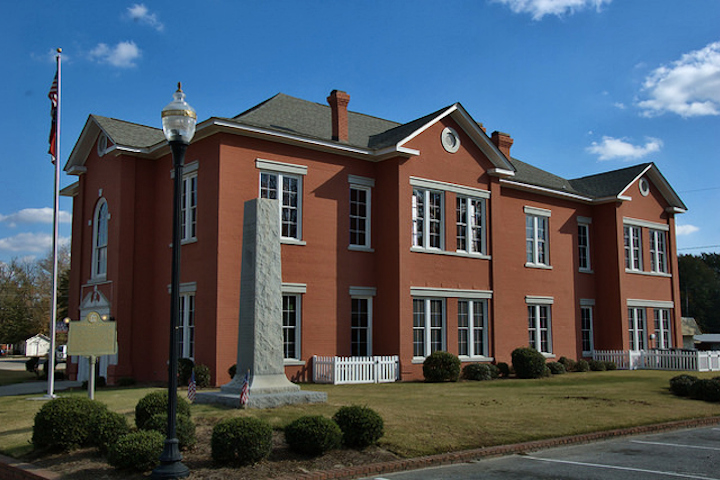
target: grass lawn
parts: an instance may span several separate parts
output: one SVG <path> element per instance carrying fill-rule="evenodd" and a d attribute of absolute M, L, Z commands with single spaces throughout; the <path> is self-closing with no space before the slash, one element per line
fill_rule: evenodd
<path fill-rule="evenodd" d="M 0 370 L 0 386 L 31 381 L 37 381 L 38 377 L 33 373 L 25 371 Z"/>
<path fill-rule="evenodd" d="M 303 389 L 328 392 L 328 404 L 291 406 L 274 409 L 243 411 L 225 407 L 206 405 L 192 405 L 194 418 L 205 418 L 212 421 L 233 416 L 254 416 L 267 419 L 277 429 L 302 415 L 317 414 L 331 417 L 341 405 L 361 404 L 375 409 L 385 419 L 385 435 L 379 445 L 401 456 L 408 457 L 525 441 L 676 420 L 720 415 L 720 404 L 691 400 L 673 396 L 668 389 L 669 379 L 681 372 L 639 371 L 610 371 L 566 374 L 538 380 L 524 380 L 512 379 L 487 382 L 466 382 L 437 384 L 405 383 L 370 385 L 303 385 Z M 31 400 L 32 396 L 0 397 L 0 452 L 17 457 L 29 452 L 34 414 L 44 402 Z M 106 388 L 97 390 L 96 399 L 107 404 L 110 409 L 127 415 L 132 425 L 135 403 L 153 388 Z M 60 394 L 86 396 L 85 390 Z M 702 378 L 712 378 L 716 373 L 696 374 Z"/>

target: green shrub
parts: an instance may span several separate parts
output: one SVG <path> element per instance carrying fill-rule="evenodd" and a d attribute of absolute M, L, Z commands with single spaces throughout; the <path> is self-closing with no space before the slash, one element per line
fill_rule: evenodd
<path fill-rule="evenodd" d="M 88 445 L 91 438 L 91 417 L 101 411 L 106 410 L 106 405 L 97 401 L 82 397 L 63 397 L 52 400 L 41 407 L 35 415 L 32 438 L 32 443 L 36 449 L 47 448 L 54 450 L 68 450 Z"/>
<path fill-rule="evenodd" d="M 533 378 L 541 378 L 545 376 L 546 361 L 544 356 L 535 349 L 527 347 L 521 347 L 514 350 L 511 355 L 512 359 L 512 363 L 515 373 L 518 378 L 532 379 Z"/>
<path fill-rule="evenodd" d="M 427 357 L 423 363 L 423 373 L 426 382 L 442 382 L 449 381 L 454 382 L 458 381 L 460 373 L 460 367 L 461 363 L 458 357 L 449 352 L 439 351 L 435 351 Z"/>
<path fill-rule="evenodd" d="M 181 385 L 187 386 L 191 377 L 192 371 L 195 366 L 195 364 L 193 360 L 189 358 L 179 358 L 178 361 L 178 384 Z"/>
<path fill-rule="evenodd" d="M 580 359 L 576 363 L 574 369 L 574 371 L 579 372 L 588 372 L 590 369 L 589 363 L 585 360 Z"/>
<path fill-rule="evenodd" d="M 90 437 L 88 443 L 97 447 L 101 454 L 106 454 L 110 446 L 114 444 L 123 436 L 130 432 L 130 427 L 124 415 L 116 412 L 105 410 L 97 411 L 91 418 L 90 425 Z"/>
<path fill-rule="evenodd" d="M 570 372 L 575 370 L 576 362 L 575 360 L 567 358 L 568 357 L 562 356 L 558 359 L 558 362 L 562 364 L 565 368 L 566 372 Z"/>
<path fill-rule="evenodd" d="M 567 371 L 565 367 L 562 363 L 558 362 L 550 362 L 546 364 L 548 368 L 553 375 L 565 374 Z"/>
<path fill-rule="evenodd" d="M 272 446 L 272 428 L 266 420 L 250 417 L 235 417 L 218 422 L 213 429 L 211 440 L 212 457 L 215 462 L 221 464 L 231 464 L 239 466 L 254 464 L 269 456 Z"/>
<path fill-rule="evenodd" d="M 689 388 L 689 396 L 694 399 L 707 401 L 710 402 L 720 402 L 720 380 L 710 379 L 697 379 Z"/>
<path fill-rule="evenodd" d="M 484 381 L 496 379 L 500 374 L 498 367 L 494 365 L 490 364 L 471 363 L 463 367 L 462 374 L 463 378 L 470 380 Z"/>
<path fill-rule="evenodd" d="M 371 408 L 355 405 L 351 406 L 343 406 L 333 415 L 333 420 L 337 423 L 343 434 L 343 444 L 351 448 L 361 449 L 376 443 L 384 434 L 384 422 L 381 416 Z"/>
<path fill-rule="evenodd" d="M 237 370 L 237 366 L 238 365 L 234 364 L 228 368 L 228 374 L 229 374 L 231 379 L 233 379 L 235 377 Z"/>
<path fill-rule="evenodd" d="M 510 369 L 509 365 L 505 362 L 500 362 L 496 365 L 498 369 L 501 376 L 505 378 L 509 377 L 510 373 Z"/>
<path fill-rule="evenodd" d="M 607 367 L 603 361 L 595 360 L 594 359 L 587 362 L 591 371 L 605 371 Z"/>
<path fill-rule="evenodd" d="M 178 415 L 176 421 L 176 436 L 179 442 L 179 447 L 184 450 L 193 446 L 196 444 L 196 427 L 193 421 L 188 417 L 182 415 Z M 167 428 L 168 416 L 164 413 L 154 415 L 144 423 L 143 430 L 154 430 L 166 436 Z"/>
<path fill-rule="evenodd" d="M 196 364 L 195 369 L 195 374 L 196 384 L 198 388 L 206 388 L 211 386 L 211 376 L 209 367 L 205 365 L 201 364 Z"/>
<path fill-rule="evenodd" d="M 102 388 L 107 386 L 106 378 L 102 376 L 96 375 L 95 380 L 95 388 Z M 82 387 L 80 388 L 87 390 L 89 387 L 89 382 L 90 381 L 86 380 L 82 382 Z"/>
<path fill-rule="evenodd" d="M 673 394 L 677 396 L 690 396 L 690 388 L 698 379 L 697 377 L 690 375 L 685 374 L 681 374 L 674 377 L 670 379 L 670 389 Z"/>
<path fill-rule="evenodd" d="M 336 422 L 323 416 L 304 416 L 297 419 L 285 427 L 285 439 L 291 449 L 299 453 L 314 456 L 321 455 L 330 450 L 336 449 L 341 446 L 343 434 Z"/>
<path fill-rule="evenodd" d="M 615 362 L 611 361 L 604 361 L 603 364 L 604 362 L 607 371 L 612 371 L 617 370 L 617 366 Z"/>
<path fill-rule="evenodd" d="M 153 415 L 161 413 L 167 416 L 168 398 L 168 392 L 164 390 L 149 393 L 138 402 L 135 408 L 135 423 L 138 428 L 142 429 L 144 425 Z M 178 416 L 184 416 L 189 417 L 191 416 L 189 403 L 178 395 L 177 398 L 177 412 Z"/>
<path fill-rule="evenodd" d="M 30 357 L 25 363 L 25 368 L 27 372 L 34 373 L 39 376 L 39 361 L 40 361 L 39 357 Z"/>
<path fill-rule="evenodd" d="M 147 471 L 159 464 L 159 457 L 163 450 L 165 436 L 155 431 L 147 430 L 141 430 L 130 433 L 122 437 L 109 448 L 107 458 L 109 464 L 118 469 L 123 469 L 141 471 Z"/>

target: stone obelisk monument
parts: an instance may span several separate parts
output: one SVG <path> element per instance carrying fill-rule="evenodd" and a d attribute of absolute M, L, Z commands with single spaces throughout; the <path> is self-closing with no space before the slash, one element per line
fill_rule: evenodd
<path fill-rule="evenodd" d="M 236 374 L 231 382 L 221 387 L 220 393 L 197 393 L 196 403 L 221 403 L 237 406 L 245 374 L 250 372 L 248 408 L 266 408 L 290 404 L 324 402 L 328 399 L 326 393 L 301 391 L 300 387 L 290 382 L 285 375 L 283 353 L 281 252 L 279 234 L 279 216 L 277 200 L 255 199 L 245 202 L 244 211 L 239 324 Z"/>

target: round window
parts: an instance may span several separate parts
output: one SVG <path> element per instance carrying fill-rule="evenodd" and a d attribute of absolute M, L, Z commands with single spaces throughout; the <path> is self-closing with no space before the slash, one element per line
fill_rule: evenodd
<path fill-rule="evenodd" d="M 102 157 L 106 152 L 107 150 L 107 144 L 108 140 L 106 135 L 103 133 L 101 133 L 98 138 L 97 146 L 97 150 L 98 156 Z"/>
<path fill-rule="evenodd" d="M 641 195 L 646 196 L 650 193 L 650 186 L 648 180 L 644 178 L 641 178 L 639 182 L 639 188 Z"/>
<path fill-rule="evenodd" d="M 457 152 L 460 146 L 460 140 L 458 135 L 456 131 L 450 127 L 446 127 L 442 132 L 441 137 L 441 141 L 444 149 L 450 153 L 454 153 Z"/>

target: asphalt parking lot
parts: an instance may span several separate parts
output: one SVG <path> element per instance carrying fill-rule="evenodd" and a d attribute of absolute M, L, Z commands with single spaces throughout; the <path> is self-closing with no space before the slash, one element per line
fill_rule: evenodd
<path fill-rule="evenodd" d="M 685 479 L 720 480 L 720 427 L 706 427 L 693 429 L 630 437 L 574 446 L 555 448 L 527 454 L 480 460 L 476 462 L 383 475 L 368 478 L 374 480 L 402 480 L 406 479 L 421 480 L 470 480 L 474 479 L 489 480 L 543 479 L 554 480 L 643 480 L 668 478 Z"/>

